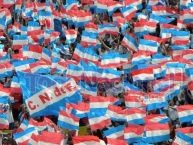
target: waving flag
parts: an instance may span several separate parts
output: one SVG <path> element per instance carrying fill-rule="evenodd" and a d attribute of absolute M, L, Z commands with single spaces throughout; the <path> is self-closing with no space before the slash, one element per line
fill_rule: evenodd
<path fill-rule="evenodd" d="M 80 81 L 82 78 L 83 72 L 82 67 L 72 64 L 69 64 L 67 67 L 66 75 L 69 77 L 70 77 L 76 80 L 76 81 Z"/>
<path fill-rule="evenodd" d="M 96 34 L 98 34 L 98 26 L 95 24 L 91 22 L 87 24 L 85 24 L 85 30 L 86 32 L 90 32 Z"/>
<path fill-rule="evenodd" d="M 6 62 L 4 63 L 0 63 L 0 78 L 8 77 L 13 75 L 13 68 L 12 64 L 8 63 L 10 62 Z"/>
<path fill-rule="evenodd" d="M 103 0 L 98 0 L 94 1 L 94 3 L 95 7 L 96 5 L 95 12 L 98 13 L 103 13 L 107 11 L 108 10 L 107 5 L 107 1 Z"/>
<path fill-rule="evenodd" d="M 123 39 L 121 43 L 121 44 L 127 48 L 132 51 L 137 51 L 138 49 L 138 44 L 135 38 L 134 39 L 131 35 L 127 34 L 126 34 Z"/>
<path fill-rule="evenodd" d="M 55 133 L 56 132 L 51 132 L 43 131 L 39 137 L 39 141 L 38 144 L 41 145 L 57 145 L 55 144 L 59 145 L 63 145 L 64 143 L 65 138 L 63 134 Z"/>
<path fill-rule="evenodd" d="M 164 124 L 169 122 L 169 118 L 165 115 L 167 114 L 151 114 L 145 117 L 145 122 L 148 123 L 148 122 L 159 123 Z"/>
<path fill-rule="evenodd" d="M 32 135 L 32 134 L 36 134 L 37 136 L 38 132 L 35 128 L 31 127 L 32 128 L 28 128 L 22 132 L 17 133 L 13 134 L 13 136 L 17 144 L 27 143 L 25 144 L 27 144 Z"/>
<path fill-rule="evenodd" d="M 178 115 L 179 119 L 181 123 L 187 122 L 191 122 L 193 119 L 193 105 L 182 105 L 177 107 Z"/>
<path fill-rule="evenodd" d="M 144 118 L 146 115 L 146 111 L 143 110 L 138 108 L 132 108 L 130 109 L 126 109 L 124 110 L 126 115 L 127 121 L 128 123 L 135 124 L 144 124 Z"/>
<path fill-rule="evenodd" d="M 190 27 L 193 23 L 193 16 L 192 18 L 193 14 L 192 10 L 184 10 L 180 12 L 180 20 L 184 20 L 183 21 L 188 27 L 190 24 Z"/>
<path fill-rule="evenodd" d="M 158 5 L 160 6 L 152 6 L 152 14 L 154 14 L 160 16 L 170 16 L 174 15 L 178 13 L 176 9 L 172 9 L 169 7 Z"/>
<path fill-rule="evenodd" d="M 169 18 L 162 16 L 158 16 L 154 14 L 150 14 L 150 21 L 153 21 L 157 23 L 163 24 L 164 23 L 168 23 L 166 24 L 170 23 L 176 19 L 174 18 Z"/>
<path fill-rule="evenodd" d="M 124 64 L 128 63 L 128 55 L 126 54 L 121 54 L 113 51 L 109 51 L 111 52 L 106 53 L 101 56 L 101 61 L 100 66 L 103 68 L 116 68 L 122 66 Z"/>
<path fill-rule="evenodd" d="M 137 52 L 133 54 L 132 61 L 131 59 L 132 64 L 137 64 L 135 65 L 139 64 L 142 64 L 146 62 L 150 62 L 151 60 L 151 53 L 144 51 L 137 51 Z"/>
<path fill-rule="evenodd" d="M 89 104 L 82 102 L 78 102 L 78 104 L 67 104 L 66 107 L 67 111 L 71 112 L 71 114 L 79 118 L 82 118 L 87 117 L 90 110 Z"/>
<path fill-rule="evenodd" d="M 27 129 L 28 127 L 29 121 L 25 119 L 21 122 L 21 123 L 18 129 L 17 128 L 17 132 L 21 132 Z"/>
<path fill-rule="evenodd" d="M 113 1 L 115 0 L 111 0 L 107 2 L 107 7 L 109 15 L 112 16 L 112 15 L 115 11 L 121 7 L 122 7 L 122 3 L 121 2 Z"/>
<path fill-rule="evenodd" d="M 184 128 L 178 128 L 175 130 L 176 134 L 175 141 L 174 139 L 173 145 L 175 145 L 188 144 L 186 145 L 192 144 L 193 135 L 192 137 L 193 129 L 193 127 L 186 127 Z"/>
<path fill-rule="evenodd" d="M 94 130 L 92 131 L 99 129 L 103 129 L 103 128 L 108 126 L 111 125 L 111 121 L 109 117 L 105 116 L 104 112 L 93 111 L 89 113 L 88 116 L 89 123 L 91 130 Z"/>
<path fill-rule="evenodd" d="M 150 40 L 142 39 L 140 39 L 139 42 L 139 50 L 146 51 L 152 53 L 157 53 L 158 49 L 158 44 L 157 43 Z"/>
<path fill-rule="evenodd" d="M 86 47 L 91 45 L 94 46 L 97 44 L 98 40 L 97 39 L 98 35 L 95 33 L 84 31 L 83 32 L 81 38 L 81 43 L 83 46 L 87 46 Z"/>
<path fill-rule="evenodd" d="M 68 44 L 74 43 L 77 37 L 77 31 L 73 29 L 68 29 L 70 30 L 66 30 L 65 33 L 66 39 Z"/>
<path fill-rule="evenodd" d="M 80 94 L 95 96 L 97 96 L 97 86 L 96 85 L 92 85 L 84 82 L 82 81 L 80 81 L 79 85 L 81 88 L 80 92 L 82 93 Z"/>
<path fill-rule="evenodd" d="M 32 74 L 24 73 L 17 73 L 19 74 L 19 78 L 22 90 L 24 99 L 28 109 L 31 116 L 38 116 L 57 115 L 59 110 L 60 106 L 70 101 L 70 102 L 75 103 L 81 100 L 81 97 L 77 87 L 77 85 L 73 79 L 66 78 L 64 77 L 60 77 L 44 76 Z M 34 81 L 39 79 L 39 83 L 36 84 Z M 33 86 L 30 85 L 34 84 L 33 85 Z"/>
<path fill-rule="evenodd" d="M 124 145 L 128 145 L 126 141 L 118 139 L 107 138 L 107 145 L 121 145 L 119 144 Z"/>
<path fill-rule="evenodd" d="M 116 27 L 117 26 L 111 23 L 107 23 L 105 24 L 100 24 L 98 27 L 99 36 L 100 35 L 108 34 L 117 35 L 119 33 L 119 29 Z"/>
<path fill-rule="evenodd" d="M 147 105 L 147 110 L 152 110 L 160 108 L 167 107 L 167 105 L 168 105 L 166 100 L 165 95 L 164 93 L 157 93 L 151 92 L 153 93 L 148 93 L 147 96 L 148 97 L 144 100 L 146 105 Z"/>
<path fill-rule="evenodd" d="M 145 139 L 147 143 L 155 143 L 159 142 L 168 141 L 170 138 L 170 129 L 168 125 L 168 124 L 151 123 L 150 123 L 149 123 L 145 125 L 145 137 L 146 137 Z"/>
<path fill-rule="evenodd" d="M 141 9 L 142 7 L 142 0 L 124 0 L 124 4 L 126 7 L 130 5 L 137 8 L 137 9 Z"/>
<path fill-rule="evenodd" d="M 124 129 L 124 139 L 128 141 L 127 142 L 130 144 L 131 143 L 143 141 L 142 140 L 144 132 L 144 126 L 143 126 L 132 124 L 133 125 L 128 125 L 128 127 Z"/>
<path fill-rule="evenodd" d="M 37 61 L 37 62 L 29 64 L 31 72 L 33 73 L 40 74 L 48 74 L 50 71 L 50 64 L 47 62 L 41 61 Z"/>
<path fill-rule="evenodd" d="M 125 126 L 116 126 L 118 127 L 114 127 L 104 131 L 103 134 L 104 137 L 108 138 L 119 139 L 123 139 L 124 137 L 124 130 Z"/>
<path fill-rule="evenodd" d="M 61 110 L 59 114 L 58 121 L 58 123 L 57 123 L 59 127 L 64 128 L 71 130 L 79 130 L 79 118 L 78 118 L 71 114 L 66 112 L 67 111 Z"/>
<path fill-rule="evenodd" d="M 112 121 L 117 121 L 122 122 L 126 121 L 126 116 L 124 112 L 124 110 L 122 110 L 122 108 L 118 106 L 110 105 L 109 104 L 108 109 L 106 113 L 106 116 L 110 117 Z"/>
<path fill-rule="evenodd" d="M 134 17 L 137 10 L 137 8 L 132 6 L 126 6 L 128 7 L 123 7 L 121 10 L 122 13 L 125 19 L 128 21 L 132 19 Z"/>
<path fill-rule="evenodd" d="M 73 144 L 76 145 L 80 145 L 95 144 L 100 145 L 100 139 L 96 136 L 75 136 L 77 137 L 73 137 L 72 140 Z"/>
<path fill-rule="evenodd" d="M 16 49 L 20 49 L 24 46 L 28 44 L 28 39 L 27 35 L 14 35 L 13 38 L 13 47 L 11 47 L 15 50 Z"/>
<path fill-rule="evenodd" d="M 125 102 L 125 106 L 129 108 L 136 108 L 145 107 L 145 105 L 143 101 L 144 101 L 144 95 L 129 94 L 128 94 L 124 96 Z"/>
<path fill-rule="evenodd" d="M 132 74 L 133 81 L 149 81 L 154 79 L 154 75 L 153 70 L 152 68 L 146 68 L 144 69 L 136 70 L 132 71 L 131 76 Z"/>
<path fill-rule="evenodd" d="M 9 129 L 9 123 L 7 115 L 3 113 L 0 113 L 0 128 L 1 130 L 5 129 Z"/>

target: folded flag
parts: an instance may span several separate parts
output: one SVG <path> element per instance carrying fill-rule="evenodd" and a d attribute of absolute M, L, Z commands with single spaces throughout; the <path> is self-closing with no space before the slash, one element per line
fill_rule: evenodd
<path fill-rule="evenodd" d="M 39 137 L 38 145 L 57 145 L 55 144 L 59 145 L 63 145 L 65 140 L 65 138 L 63 134 L 52 132 L 43 131 Z"/>
<path fill-rule="evenodd" d="M 65 31 L 66 40 L 68 44 L 74 43 L 77 37 L 77 31 L 73 29 L 69 29 Z"/>
<path fill-rule="evenodd" d="M 164 124 L 169 122 L 169 118 L 165 115 L 167 114 L 151 114 L 145 117 L 145 122 L 148 123 L 148 122 L 159 123 Z"/>
<path fill-rule="evenodd" d="M 129 144 L 131 143 L 138 142 L 142 141 L 142 140 L 144 133 L 144 126 L 133 124 L 129 124 L 128 127 L 127 126 L 124 130 L 124 138 Z"/>
<path fill-rule="evenodd" d="M 150 123 L 149 123 L 145 125 L 145 142 L 150 143 L 154 143 L 168 141 L 170 138 L 170 129 L 168 124 L 151 123 Z"/>
<path fill-rule="evenodd" d="M 182 105 L 177 107 L 178 115 L 179 119 L 181 123 L 187 122 L 191 122 L 193 119 L 193 105 Z"/>
<path fill-rule="evenodd" d="M 103 131 L 103 136 L 107 138 L 118 139 L 123 139 L 124 137 L 124 130 L 125 126 L 122 125 L 120 126 L 110 128 L 107 130 Z"/>
<path fill-rule="evenodd" d="M 73 79 L 65 78 L 67 77 L 46 76 L 24 73 L 18 73 L 19 78 L 22 90 L 24 100 L 26 104 L 29 111 L 30 115 L 34 117 L 37 116 L 58 115 L 60 106 L 62 106 L 66 103 L 69 102 L 76 103 L 81 100 L 81 96 L 76 83 Z M 33 81 L 38 80 L 39 80 L 37 84 Z"/>

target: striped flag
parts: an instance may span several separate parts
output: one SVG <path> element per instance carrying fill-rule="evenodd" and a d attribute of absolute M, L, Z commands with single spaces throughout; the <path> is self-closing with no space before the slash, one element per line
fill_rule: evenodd
<path fill-rule="evenodd" d="M 8 129 L 9 129 L 9 123 L 7 115 L 3 113 L 0 113 L 0 128 L 1 130 Z"/>
<path fill-rule="evenodd" d="M 121 43 L 123 46 L 132 51 L 136 52 L 138 49 L 138 45 L 137 41 L 133 36 L 129 34 L 125 34 L 125 35 Z"/>
<path fill-rule="evenodd" d="M 77 31 L 73 29 L 69 29 L 65 31 L 66 40 L 68 44 L 74 43 L 77 37 Z"/>
<path fill-rule="evenodd" d="M 179 119 L 181 123 L 187 122 L 191 122 L 193 119 L 193 105 L 182 105 L 177 107 L 178 115 Z"/>
<path fill-rule="evenodd" d="M 145 139 L 147 143 L 156 143 L 160 142 L 167 141 L 170 139 L 170 129 L 168 124 L 151 123 L 150 123 L 149 123 L 145 125 Z"/>
<path fill-rule="evenodd" d="M 96 136 L 76 136 L 72 138 L 72 141 L 74 145 L 87 145 L 92 144 L 95 145 L 93 144 L 102 145 L 100 143 L 100 139 Z"/>
<path fill-rule="evenodd" d="M 131 20 L 135 15 L 137 10 L 137 8 L 133 6 L 126 6 L 128 7 L 123 7 L 121 10 L 122 13 L 124 17 L 127 21 Z"/>
<path fill-rule="evenodd" d="M 121 145 L 119 144 L 124 145 L 128 145 L 126 141 L 118 139 L 107 138 L 107 145 Z"/>
<path fill-rule="evenodd" d="M 132 124 L 133 125 L 127 125 L 129 126 L 125 128 L 124 131 L 124 138 L 129 144 L 131 143 L 138 142 L 142 141 L 142 140 L 144 133 L 144 126 Z"/>
<path fill-rule="evenodd" d="M 164 124 L 169 122 L 169 118 L 165 115 L 167 114 L 151 114 L 145 117 L 145 122 L 148 123 L 150 122 L 155 123 L 159 123 Z"/>
<path fill-rule="evenodd" d="M 127 109 L 123 110 L 126 112 L 124 112 L 126 116 L 127 120 L 128 123 L 135 124 L 144 124 L 144 118 L 146 115 L 146 111 L 143 110 L 138 108 L 129 108 L 131 109 Z"/>
<path fill-rule="evenodd" d="M 107 130 L 103 131 L 103 136 L 107 138 L 118 139 L 124 139 L 124 130 L 125 126 L 122 125 L 120 126 L 110 128 Z"/>
<path fill-rule="evenodd" d="M 65 138 L 63 134 L 55 133 L 56 132 L 51 132 L 43 131 L 39 137 L 38 145 L 57 145 L 55 144 L 59 145 L 63 145 L 64 143 Z"/>

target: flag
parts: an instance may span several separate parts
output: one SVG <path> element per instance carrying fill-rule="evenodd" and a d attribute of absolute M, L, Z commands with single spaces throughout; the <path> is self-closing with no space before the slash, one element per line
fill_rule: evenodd
<path fill-rule="evenodd" d="M 157 54 L 158 48 L 159 44 L 158 46 L 157 42 L 152 42 L 154 41 L 144 39 L 140 39 L 139 41 L 139 45 L 138 49 L 143 51 L 147 51 L 147 52 L 155 54 L 156 52 Z"/>
<path fill-rule="evenodd" d="M 43 131 L 39 137 L 38 145 L 57 145 L 55 144 L 59 145 L 63 145 L 64 143 L 65 138 L 63 134 L 52 132 Z"/>
<path fill-rule="evenodd" d="M 177 106 L 178 116 L 181 123 L 187 122 L 191 122 L 193 119 L 193 105 L 180 105 L 182 106 Z"/>
<path fill-rule="evenodd" d="M 121 54 L 117 52 L 111 51 L 107 53 L 106 53 L 101 56 L 101 60 L 100 67 L 105 68 L 116 68 L 121 66 L 129 62 L 128 58 L 129 57 L 128 54 Z"/>
<path fill-rule="evenodd" d="M 17 132 L 21 132 L 27 129 L 28 127 L 28 125 L 29 121 L 25 119 L 21 122 L 21 123 L 18 129 L 17 128 Z"/>
<path fill-rule="evenodd" d="M 121 145 L 119 144 L 124 145 L 128 145 L 126 141 L 118 139 L 107 138 L 107 145 Z"/>
<path fill-rule="evenodd" d="M 134 17 L 137 10 L 137 8 L 132 6 L 126 6 L 128 7 L 123 7 L 121 10 L 122 13 L 125 19 L 128 21 L 132 19 Z"/>
<path fill-rule="evenodd" d="M 34 74 L 22 73 L 18 73 L 19 78 L 22 90 L 24 100 L 26 104 L 29 111 L 30 115 L 34 117 L 39 116 L 56 115 L 60 112 L 58 112 L 61 105 L 63 106 L 65 103 L 70 102 L 75 103 L 82 100 L 81 99 L 80 92 L 79 93 L 78 88 L 76 82 L 72 79 L 71 79 L 64 77 L 50 76 L 46 76 Z"/>
<path fill-rule="evenodd" d="M 65 31 L 66 40 L 68 44 L 74 43 L 77 37 L 77 31 L 73 29 L 69 29 Z"/>
<path fill-rule="evenodd" d="M 111 125 L 111 121 L 109 117 L 105 116 L 104 112 L 93 111 L 88 114 L 88 119 L 91 130 L 94 130 L 92 131 L 99 129 L 103 129 L 103 128 L 108 126 Z"/>
<path fill-rule="evenodd" d="M 131 72 L 131 74 L 134 82 L 135 81 L 149 81 L 154 80 L 154 76 L 153 69 L 151 68 L 143 68 L 145 69 L 135 70 Z"/>
<path fill-rule="evenodd" d="M 40 74 L 46 74 L 50 73 L 50 64 L 47 62 L 41 61 L 37 61 L 37 62 L 29 64 L 31 72 L 33 73 Z"/>
<path fill-rule="evenodd" d="M 58 123 L 57 123 L 59 127 L 71 130 L 79 130 L 79 118 L 78 118 L 75 116 L 63 110 L 61 110 L 59 114 L 58 121 Z"/>
<path fill-rule="evenodd" d="M 123 46 L 132 51 L 136 52 L 138 49 L 138 44 L 135 38 L 128 34 L 125 34 L 125 35 L 121 43 Z"/>
<path fill-rule="evenodd" d="M 113 13 L 118 9 L 122 7 L 122 3 L 120 2 L 115 1 L 111 0 L 112 1 L 108 1 L 107 4 L 108 13 L 111 17 Z"/>
<path fill-rule="evenodd" d="M 27 60 L 19 61 L 21 60 L 13 62 L 13 65 L 15 69 L 16 73 L 20 71 L 23 72 L 31 72 L 31 70 L 29 64 L 35 62 L 35 60 L 33 59 L 29 59 Z"/>
<path fill-rule="evenodd" d="M 118 139 L 122 139 L 123 141 L 124 135 L 124 130 L 125 126 L 123 125 L 119 126 L 110 128 L 107 130 L 103 131 L 103 136 L 107 138 Z"/>
<path fill-rule="evenodd" d="M 81 43 L 82 45 L 87 47 L 91 45 L 94 46 L 98 43 L 97 37 L 98 37 L 97 33 L 87 32 L 89 31 L 83 31 L 81 37 Z"/>
<path fill-rule="evenodd" d="M 127 121 L 128 123 L 135 124 L 144 124 L 144 118 L 146 115 L 146 111 L 143 110 L 138 108 L 129 108 L 131 109 L 126 109 L 124 110 L 126 115 Z"/>
<path fill-rule="evenodd" d="M 138 142 L 142 141 L 142 140 L 144 133 L 144 126 L 132 124 L 129 124 L 128 127 L 127 126 L 124 130 L 124 138 L 129 144 L 131 143 Z"/>
<path fill-rule="evenodd" d="M 74 145 L 84 145 L 93 144 L 94 145 L 95 144 L 100 145 L 100 139 L 96 136 L 76 136 L 72 138 L 72 141 Z"/>
<path fill-rule="evenodd" d="M 125 106 L 129 108 L 137 108 L 146 107 L 146 105 L 144 103 L 144 96 L 143 95 L 139 96 L 134 94 L 127 94 L 129 95 L 125 95 L 124 98 L 125 102 Z"/>
<path fill-rule="evenodd" d="M 12 47 L 14 50 L 19 49 L 20 49 L 24 46 L 28 44 L 28 39 L 27 35 L 13 35 L 13 46 Z"/>
<path fill-rule="evenodd" d="M 144 63 L 152 61 L 151 60 L 151 54 L 149 52 L 145 51 L 137 51 L 137 52 L 133 54 L 132 58 L 131 63 L 135 65 L 136 63 L 136 65 L 140 64 L 144 64 Z"/>
<path fill-rule="evenodd" d="M 168 124 L 151 123 L 150 123 L 149 123 L 145 125 L 145 142 L 150 143 L 155 143 L 167 141 L 170 139 L 170 129 Z"/>
<path fill-rule="evenodd" d="M 32 135 L 32 134 L 36 134 L 37 136 L 38 132 L 34 127 L 29 127 L 31 128 L 28 128 L 25 130 L 21 132 L 15 133 L 14 132 L 13 137 L 17 144 L 23 144 L 21 143 L 25 144 L 23 143 L 27 144 Z"/>
<path fill-rule="evenodd" d="M 88 116 L 88 114 L 90 110 L 90 108 L 89 104 L 82 102 L 78 102 L 78 104 L 74 104 L 70 103 L 72 104 L 67 104 L 66 107 L 67 111 L 70 112 L 71 112 L 71 114 L 79 118 L 89 117 Z"/>
<path fill-rule="evenodd" d="M 106 116 L 110 117 L 112 121 L 115 121 L 122 122 L 126 121 L 126 114 L 125 116 L 124 111 L 121 107 L 113 105 L 109 105 L 108 108 L 107 113 L 106 111 Z"/>
<path fill-rule="evenodd" d="M 98 25 L 98 29 L 99 35 L 109 34 L 113 35 L 117 35 L 119 33 L 119 29 L 117 28 L 115 24 L 111 23 L 105 23 L 107 24 L 102 24 Z"/>
<path fill-rule="evenodd" d="M 151 122 L 154 123 L 158 123 L 165 124 L 169 122 L 169 118 L 165 115 L 167 114 L 151 114 L 145 117 L 145 122 L 147 123 Z"/>
<path fill-rule="evenodd" d="M 98 13 L 102 13 L 107 12 L 108 8 L 107 5 L 107 1 L 103 0 L 97 0 L 95 1 L 94 2 L 95 8 L 95 12 Z"/>
<path fill-rule="evenodd" d="M 9 129 L 9 123 L 7 115 L 3 113 L 0 113 L 0 128 L 1 130 L 8 129 Z"/>
<path fill-rule="evenodd" d="M 8 62 L 0 63 L 0 78 L 9 77 L 11 77 L 13 74 L 13 66 L 10 62 L 6 61 Z"/>
<path fill-rule="evenodd" d="M 67 66 L 67 70 L 66 73 L 67 77 L 69 77 L 75 79 L 76 81 L 80 81 L 82 78 L 83 72 L 82 67 L 78 66 L 74 64 L 70 64 Z"/>
<path fill-rule="evenodd" d="M 168 104 L 166 100 L 165 95 L 164 93 L 157 93 L 151 92 L 153 93 L 148 93 L 147 96 L 147 98 L 145 98 L 144 102 L 147 106 L 147 110 L 150 111 L 148 110 L 153 110 L 165 107 L 169 106 L 168 105 Z"/>
<path fill-rule="evenodd" d="M 148 20 L 161 24 L 166 23 L 167 24 L 172 22 L 176 19 L 174 18 L 170 18 L 162 16 L 158 16 L 154 14 L 150 14 L 150 19 Z"/>
<path fill-rule="evenodd" d="M 82 88 L 80 90 L 81 94 L 95 96 L 97 96 L 97 85 L 95 84 L 93 85 L 89 83 L 83 82 L 85 81 L 80 81 L 79 86 Z"/>
<path fill-rule="evenodd" d="M 95 24 L 91 22 L 86 24 L 85 25 L 85 31 L 88 32 L 96 34 L 98 34 L 98 25 Z"/>
<path fill-rule="evenodd" d="M 142 9 L 142 0 L 124 0 L 124 2 L 123 2 L 126 7 L 130 5 L 137 8 L 138 10 L 141 9 Z"/>
<path fill-rule="evenodd" d="M 178 145 L 185 144 L 189 145 L 192 144 L 193 135 L 192 137 L 193 129 L 193 127 L 186 127 L 184 128 L 178 128 L 175 130 L 176 134 L 175 140 L 174 141 L 172 145 Z"/>
<path fill-rule="evenodd" d="M 172 16 L 179 13 L 178 12 L 176 9 L 172 9 L 172 8 L 160 5 L 158 6 L 152 6 L 152 14 L 154 14 L 158 16 Z"/>

